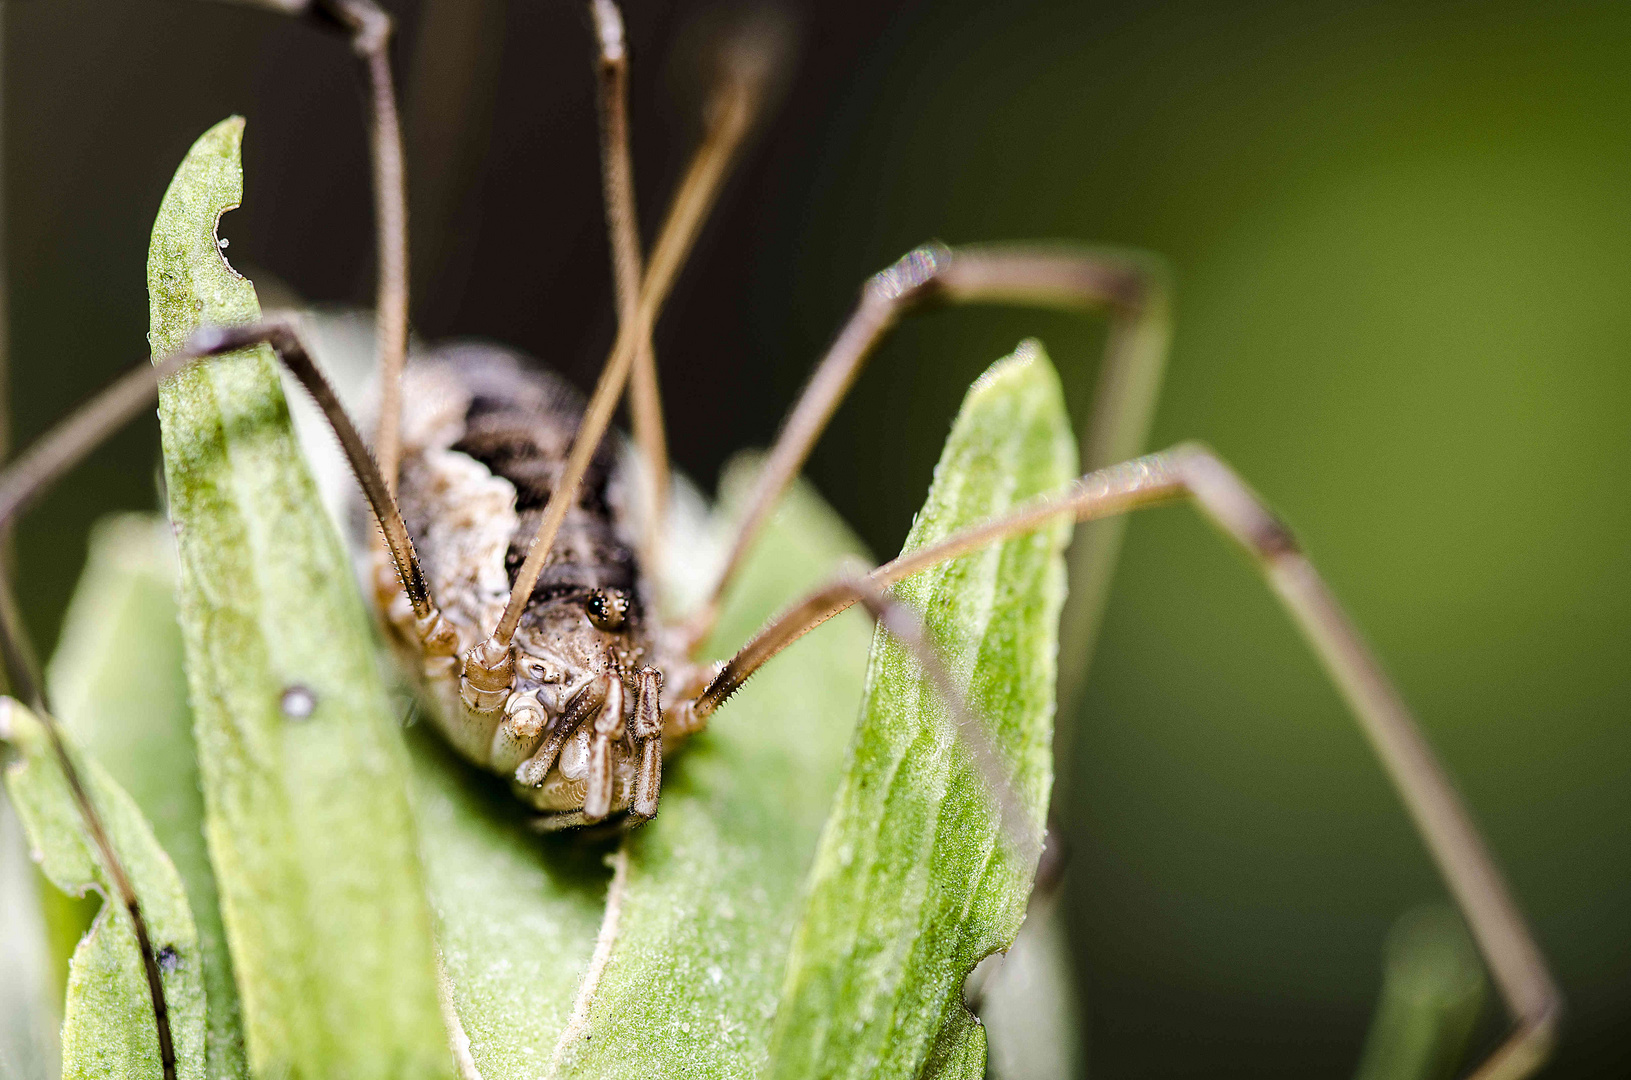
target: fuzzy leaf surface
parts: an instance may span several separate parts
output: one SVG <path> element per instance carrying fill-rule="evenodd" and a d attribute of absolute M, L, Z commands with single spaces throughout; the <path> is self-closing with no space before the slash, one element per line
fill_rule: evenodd
<path fill-rule="evenodd" d="M 47 878 L 62 891 L 82 895 L 93 888 L 106 898 L 100 912 L 72 954 L 62 1030 L 62 1069 L 66 1080 L 147 1080 L 163 1076 L 151 996 L 133 926 L 100 860 L 42 725 L 27 709 L 9 698 L 0 700 L 0 741 L 9 746 L 16 759 L 6 769 L 6 786 L 35 856 Z M 199 1080 L 205 1076 L 205 996 L 202 952 L 181 879 L 136 803 L 98 763 L 72 745 L 72 735 L 65 732 L 80 776 L 139 899 L 160 966 L 179 1078 Z"/>
<path fill-rule="evenodd" d="M 171 516 L 178 536 L 180 613 L 207 816 L 207 838 L 239 988 L 249 1063 L 256 1076 L 438 1078 L 452 1073 L 436 992 L 434 945 L 407 793 L 407 761 L 376 661 L 370 627 L 346 557 L 295 443 L 271 352 L 263 346 L 195 365 L 161 387 L 160 415 Z M 165 196 L 154 229 L 148 267 L 152 353 L 161 357 L 178 349 L 198 325 L 244 323 L 260 317 L 254 288 L 225 262 L 217 245 L 216 222 L 242 198 L 241 119 L 234 116 L 206 132 L 189 152 Z M 280 702 L 294 687 L 309 692 L 316 706 L 309 716 L 285 716 Z"/>
<path fill-rule="evenodd" d="M 242 1077 L 246 1071 L 237 993 L 220 917 L 216 885 L 204 839 L 204 816 L 175 599 L 176 576 L 169 524 L 154 514 L 121 514 L 102 519 L 92 531 L 86 565 L 65 616 L 61 637 L 47 672 L 52 698 L 64 724 L 136 802 L 181 876 L 198 932 L 207 1002 L 206 1075 L 212 1080 Z"/>
<path fill-rule="evenodd" d="M 776 1019 L 770 1073 L 777 1077 L 976 1077 L 984 1071 L 984 1034 L 962 1003 L 963 980 L 981 958 L 1012 943 L 1023 916 L 1036 866 L 1002 838 L 995 808 L 971 760 L 950 732 L 945 705 L 908 651 L 882 632 L 874 640 L 865 698 L 848 768 L 820 844 Z M 1070 526 L 1061 523 L 927 570 L 895 586 L 895 596 L 923 612 L 928 630 L 1007 765 L 1036 836 L 1041 837 L 1051 783 L 1051 744 L 1057 624 L 1065 586 L 1061 554 Z M 931 490 L 904 546 L 913 550 L 1064 484 L 1075 475 L 1076 456 L 1056 374 L 1038 345 L 1027 342 L 972 386 L 944 449 Z"/>

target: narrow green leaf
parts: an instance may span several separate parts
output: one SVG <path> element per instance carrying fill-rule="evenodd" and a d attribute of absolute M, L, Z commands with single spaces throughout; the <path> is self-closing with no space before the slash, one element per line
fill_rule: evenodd
<path fill-rule="evenodd" d="M 839 777 L 860 697 L 869 624 L 855 611 L 824 626 L 765 668 L 711 722 L 710 730 L 668 770 L 660 817 L 633 835 L 627 847 L 628 872 L 614 944 L 565 1074 L 577 1077 L 737 1077 L 757 1074 L 765 1062 L 774 1009 L 806 880 Z M 860 546 L 840 519 L 808 487 L 793 491 L 749 562 L 713 640 L 715 654 L 727 655 L 786 603 L 832 577 L 842 559 L 859 554 Z M 750 479 L 745 468 L 725 485 L 725 515 Z"/>
<path fill-rule="evenodd" d="M 124 514 L 102 519 L 92 532 L 86 566 L 67 611 L 60 641 L 47 672 L 53 700 L 63 722 L 138 804 L 181 876 L 198 931 L 207 1001 L 206 1075 L 214 1080 L 244 1076 L 246 1068 L 237 994 L 221 921 L 216 886 L 204 840 L 204 814 L 182 656 L 183 646 L 176 608 L 173 542 L 167 522 L 153 514 Z"/>
<path fill-rule="evenodd" d="M 47 877 L 62 891 L 80 894 L 94 888 L 106 898 L 101 911 L 72 957 L 62 1031 L 63 1076 L 72 1080 L 135 1080 L 162 1076 L 152 1000 L 132 925 L 110 884 L 41 724 L 32 714 L 11 699 L 0 699 L 0 738 L 18 757 L 6 770 L 6 784 L 30 844 Z M 205 1076 L 205 1002 L 202 956 L 182 881 L 133 799 L 90 757 L 73 749 L 82 779 L 137 894 L 160 963 L 179 1077 L 196 1080 Z"/>
<path fill-rule="evenodd" d="M 941 1080 L 983 1080 L 987 1075 L 987 1059 L 988 1047 L 986 1029 L 981 1025 L 972 1023 L 959 1027 L 959 1034 L 948 1041 L 951 1047 L 931 1063 L 931 1070 L 926 1074 Z"/>
<path fill-rule="evenodd" d="M 436 996 L 434 947 L 407 795 L 407 765 L 373 652 L 370 629 L 348 561 L 296 447 L 270 350 L 262 347 L 199 364 L 166 383 L 160 396 L 165 472 L 180 554 L 179 604 L 207 814 L 207 837 L 240 992 L 249 1060 L 256 1075 L 347 1078 L 443 1076 L 452 1070 Z M 230 118 L 200 137 L 175 175 L 155 223 L 149 262 L 152 350 L 157 357 L 175 351 L 199 323 L 244 323 L 260 315 L 253 287 L 228 266 L 216 245 L 215 222 L 241 198 L 241 118 Z"/>
<path fill-rule="evenodd" d="M 1457 1075 L 1487 990 L 1478 952 L 1458 913 L 1443 903 L 1419 906 L 1401 916 L 1390 930 L 1385 949 L 1382 991 L 1355 1080 L 1442 1080 Z"/>
<path fill-rule="evenodd" d="M 556 1076 L 601 1077 L 731 1077 L 755 1074 L 764 1060 L 773 1010 L 804 879 L 834 790 L 860 693 L 867 628 L 863 617 L 837 619 L 759 675 L 667 769 L 660 815 L 631 836 L 625 852 L 570 837 L 542 840 L 525 828 L 526 813 L 501 784 L 458 764 L 428 736 L 414 740 L 422 839 L 453 1001 L 468 1037 L 472 1061 L 486 1080 Z M 714 641 L 735 646 L 783 603 L 832 574 L 839 560 L 860 550 L 852 535 L 818 497 L 803 486 L 793 492 L 734 589 Z M 608 854 L 627 861 L 603 968 L 592 984 L 584 980 L 603 921 L 611 876 L 603 864 Z M 727 474 L 724 505 L 745 490 L 748 467 Z M 562 1042 L 576 1007 L 580 1021 Z"/>
<path fill-rule="evenodd" d="M 821 841 L 807 905 L 796 934 L 772 1040 L 772 1074 L 781 1078 L 977 1076 L 984 1058 L 983 1034 L 962 1004 L 963 981 L 978 960 L 1011 943 L 1022 919 L 1035 868 L 1002 840 L 993 805 L 967 754 L 949 736 L 943 703 L 906 650 L 882 633 L 875 641 L 852 759 Z M 924 612 L 927 627 L 1006 760 L 1038 836 L 1042 831 L 1051 778 L 1051 741 L 1057 620 L 1065 589 L 1060 551 L 1070 529 L 1062 523 L 924 572 L 896 586 L 896 596 Z M 971 389 L 946 445 L 927 501 L 907 539 L 907 550 L 928 544 L 1038 493 L 1056 490 L 1074 476 L 1076 459 L 1056 375 L 1038 345 L 1028 343 L 989 370 Z"/>

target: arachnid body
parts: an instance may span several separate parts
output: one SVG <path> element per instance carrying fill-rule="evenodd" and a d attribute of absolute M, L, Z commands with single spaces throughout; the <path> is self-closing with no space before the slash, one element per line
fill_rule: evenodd
<path fill-rule="evenodd" d="M 289 319 L 203 327 L 154 359 L 15 464 L 0 487 L 0 527 L 118 423 L 146 405 L 161 379 L 264 342 L 311 394 L 334 430 L 380 534 L 370 557 L 376 609 L 442 736 L 470 764 L 504 777 L 547 829 L 645 822 L 660 815 L 664 753 L 699 730 L 752 674 L 821 623 L 858 604 L 910 650 L 945 709 L 948 741 L 960 741 L 991 797 L 981 811 L 997 823 L 1028 883 L 1040 856 L 1041 830 L 1020 808 L 1007 769 L 912 610 L 887 592 L 896 581 L 1064 519 L 1090 525 L 1072 555 L 1072 572 L 1102 588 L 1120 536 L 1102 520 L 1177 500 L 1192 503 L 1251 557 L 1333 678 L 1388 771 L 1470 925 L 1516 1024 L 1512 1036 L 1487 1062 L 1486 1074 L 1523 1075 L 1544 1058 L 1556 1025 L 1560 1000 L 1539 950 L 1469 816 L 1399 695 L 1289 530 L 1233 470 L 1210 450 L 1189 443 L 1141 457 L 1167 345 L 1168 298 L 1160 272 L 1135 254 L 1057 245 L 921 246 L 869 280 L 765 457 L 705 601 L 678 619 L 659 609 L 648 574 L 661 565 L 669 474 L 651 331 L 763 102 L 779 56 L 773 27 L 753 26 L 723 48 L 702 139 L 647 253 L 636 231 L 626 114 L 626 62 L 621 17 L 611 0 L 590 4 L 598 41 L 605 198 L 619 317 L 618 337 L 589 398 L 495 346 L 445 345 L 407 362 L 406 217 L 402 155 L 386 48 L 391 23 L 369 0 L 325 0 L 292 6 L 347 29 L 372 81 L 375 197 L 380 238 L 379 423 L 369 440 L 355 426 Z M 862 574 L 844 576 L 790 603 L 719 666 L 699 661 L 725 590 L 868 359 L 901 318 L 930 305 L 987 303 L 1106 313 L 1111 327 L 1093 415 L 1082 427 L 1084 476 Z M 128 881 L 118 889 L 140 941 L 167 1071 L 173 1072 L 161 973 Z M 15 675 L 44 716 L 49 710 L 3 601 L 0 625 Z M 631 409 L 632 447 L 608 431 L 626 391 Z M 80 800 L 91 833 L 103 836 L 93 805 Z M 64 772 L 73 777 L 72 759 L 57 741 Z"/>
<path fill-rule="evenodd" d="M 652 597 L 636 551 L 639 533 L 628 461 L 610 439 L 595 456 L 517 628 L 515 682 L 502 699 L 466 700 L 455 656 L 419 656 L 413 611 L 388 565 L 382 564 L 380 600 L 408 668 L 417 674 L 432 718 L 449 743 L 474 764 L 510 778 L 517 796 L 544 813 L 551 828 L 579 824 L 626 811 L 641 819 L 655 815 L 662 749 L 695 728 L 674 712 L 661 713 L 657 696 L 665 685 L 697 692 L 706 681 L 702 668 L 685 661 L 650 613 Z M 458 636 L 457 656 L 477 646 L 499 617 L 581 422 L 584 399 L 559 379 L 494 346 L 447 347 L 409 366 L 404 375 L 403 451 L 399 498 L 431 587 L 443 600 L 442 615 Z M 661 732 L 650 725 L 661 714 Z"/>

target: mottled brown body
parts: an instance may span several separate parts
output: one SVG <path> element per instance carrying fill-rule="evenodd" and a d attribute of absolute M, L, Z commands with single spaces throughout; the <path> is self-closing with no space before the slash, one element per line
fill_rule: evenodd
<path fill-rule="evenodd" d="M 380 564 L 379 595 L 400 649 L 420 678 L 434 723 L 463 757 L 510 779 L 518 797 L 550 816 L 545 824 L 564 827 L 631 810 L 642 819 L 656 808 L 636 805 L 642 771 L 660 774 L 661 750 L 699 726 L 684 713 L 664 713 L 657 696 L 666 682 L 671 700 L 694 697 L 707 673 L 684 659 L 651 614 L 650 593 L 636 551 L 630 460 L 616 434 L 602 444 L 561 527 L 517 629 L 515 679 L 493 701 L 469 701 L 461 693 L 458 657 L 485 638 L 498 619 L 577 432 L 585 404 L 577 392 L 558 378 L 498 346 L 471 343 L 446 345 L 410 363 L 405 373 L 399 502 L 442 616 L 458 637 L 457 656 L 425 655 L 410 607 L 388 562 Z"/>

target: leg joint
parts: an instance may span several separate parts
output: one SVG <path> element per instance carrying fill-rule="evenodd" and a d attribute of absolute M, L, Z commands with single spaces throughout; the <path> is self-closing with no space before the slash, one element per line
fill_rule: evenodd
<path fill-rule="evenodd" d="M 371 0 L 316 0 L 303 8 L 324 24 L 341 27 L 351 35 L 353 49 L 358 55 L 367 57 L 382 53 L 393 31 L 393 21 L 390 15 Z"/>
<path fill-rule="evenodd" d="M 940 288 L 939 278 L 954 257 L 950 249 L 935 241 L 920 246 L 868 280 L 862 290 L 863 302 L 897 308 L 907 307 L 932 297 Z"/>
<path fill-rule="evenodd" d="M 1260 559 L 1267 562 L 1302 554 L 1300 546 L 1291 530 L 1241 478 L 1210 449 L 1198 444 L 1186 444 L 1173 451 L 1171 459 L 1186 487 L 1208 517 Z"/>

